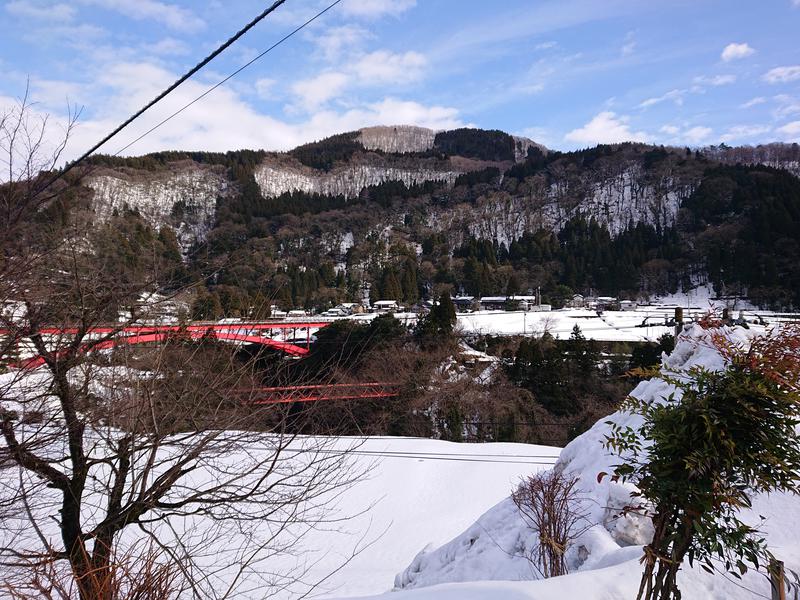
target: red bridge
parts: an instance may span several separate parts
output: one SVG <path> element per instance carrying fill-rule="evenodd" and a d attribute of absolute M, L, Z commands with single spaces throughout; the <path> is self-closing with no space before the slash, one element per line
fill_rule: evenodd
<path fill-rule="evenodd" d="M 298 357 L 308 354 L 311 341 L 312 330 L 317 330 L 329 325 L 331 321 L 306 321 L 302 322 L 252 322 L 230 323 L 194 323 L 186 325 L 151 325 L 118 327 L 110 326 L 101 326 L 90 329 L 85 335 L 90 337 L 111 336 L 95 344 L 87 344 L 87 349 L 91 351 L 109 349 L 117 346 L 159 342 L 181 336 L 194 340 L 209 338 L 225 341 L 246 344 L 256 344 L 276 349 L 289 355 Z M 61 338 L 75 335 L 80 331 L 76 328 L 43 327 L 37 330 L 46 342 L 53 338 Z M 21 364 L 25 368 L 35 368 L 45 363 L 43 357 L 36 356 L 26 360 Z M 299 345 L 297 333 L 304 333 L 305 345 Z M 11 334 L 8 330 L 0 329 L 0 336 Z M 274 339 L 276 335 L 282 334 L 283 339 Z"/>

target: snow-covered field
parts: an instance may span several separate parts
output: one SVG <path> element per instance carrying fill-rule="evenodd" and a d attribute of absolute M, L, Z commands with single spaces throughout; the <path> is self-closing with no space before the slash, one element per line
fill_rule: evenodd
<path fill-rule="evenodd" d="M 506 498 L 484 514 L 472 525 L 448 543 L 420 554 L 395 579 L 396 586 L 402 589 L 392 596 L 392 600 L 492 600 L 500 598 L 515 600 L 561 600 L 575 598 L 586 600 L 630 600 L 635 598 L 641 574 L 642 545 L 648 541 L 652 530 L 649 520 L 629 513 L 622 516 L 622 508 L 630 502 L 631 485 L 616 483 L 606 478 L 598 482 L 597 473 L 611 471 L 615 459 L 603 450 L 602 443 L 609 430 L 608 420 L 636 428 L 638 417 L 615 412 L 564 448 L 554 468 L 579 477 L 584 507 L 594 525 L 579 536 L 567 553 L 570 575 L 539 581 L 525 556 L 536 542 L 534 533 L 527 527 L 510 499 Z M 797 524 L 800 520 L 800 499 L 789 494 L 756 495 L 752 509 L 741 512 L 744 520 L 762 529 L 773 552 L 792 572 L 800 569 L 800 538 Z M 770 597 L 770 585 L 763 573 L 749 572 L 739 581 L 723 573 L 712 575 L 685 565 L 679 576 L 679 584 L 686 600 L 746 600 Z M 665 366 L 677 372 L 697 366 L 713 369 L 722 367 L 724 362 L 708 341 L 707 333 L 693 326 L 684 334 L 672 355 L 664 361 Z M 661 380 L 655 379 L 641 383 L 632 393 L 639 398 L 659 400 L 675 389 Z M 747 333 L 741 329 L 729 329 L 726 333 L 735 340 L 746 342 Z M 760 514 L 767 520 L 759 525 Z"/>
<path fill-rule="evenodd" d="M 655 341 L 665 333 L 674 333 L 674 327 L 665 324 L 674 317 L 675 304 L 663 304 L 642 307 L 628 311 L 605 311 L 599 315 L 592 309 L 565 309 L 547 312 L 495 311 L 481 311 L 458 315 L 458 327 L 463 334 L 517 335 L 541 335 L 546 332 L 559 339 L 567 339 L 571 334 L 574 326 L 578 325 L 586 338 L 601 341 Z M 777 323 L 793 320 L 800 321 L 800 315 L 778 314 L 766 311 L 742 310 L 742 316 L 755 331 L 764 332 L 766 328 Z M 687 323 L 708 313 L 710 306 L 684 308 L 684 319 Z M 739 318 L 739 311 L 731 311 L 732 318 Z"/>
<path fill-rule="evenodd" d="M 272 557 L 268 567 L 277 571 L 298 568 L 306 571 L 306 581 L 324 580 L 311 597 L 340 598 L 369 595 L 376 599 L 394 588 L 391 600 L 562 600 L 574 597 L 589 600 L 630 600 L 636 595 L 641 569 L 639 558 L 652 528 L 648 520 L 631 514 L 622 515 L 622 508 L 629 503 L 631 486 L 597 479 L 598 472 L 610 472 L 616 460 L 602 448 L 610 419 L 622 425 L 636 426 L 636 417 L 617 413 L 599 422 L 563 449 L 519 444 L 458 444 L 427 439 L 376 437 L 364 439 L 352 457 L 355 469 L 366 472 L 365 477 L 339 495 L 325 525 L 307 532 L 297 555 Z M 528 528 L 508 496 L 516 482 L 524 476 L 550 467 L 579 476 L 586 510 L 593 525 L 579 537 L 567 553 L 570 575 L 540 581 L 526 557 L 535 543 L 535 533 Z M 800 499 L 784 494 L 755 497 L 753 508 L 743 514 L 745 520 L 758 524 L 758 514 L 767 517 L 763 527 L 772 551 L 792 570 L 800 571 Z M 769 584 L 762 574 L 750 572 L 740 582 L 722 574 L 712 575 L 686 566 L 679 579 L 685 599 L 736 600 L 769 597 Z M 722 359 L 708 342 L 707 333 L 698 327 L 689 327 L 664 366 L 677 371 L 696 366 L 722 368 Z M 670 385 L 658 379 L 642 382 L 632 393 L 640 398 L 658 400 L 673 391 Z M 728 335 L 745 343 L 749 333 L 739 328 L 728 330 Z M 251 590 L 245 597 L 261 598 L 259 590 Z M 353 444 L 353 439 L 342 439 L 333 444 Z"/>
<path fill-rule="evenodd" d="M 418 438 L 371 437 L 367 438 L 304 438 L 290 444 L 335 453 L 346 448 L 352 452 L 347 459 L 349 473 L 361 475 L 354 485 L 336 490 L 326 503 L 324 518 L 312 528 L 300 527 L 304 531 L 290 551 L 273 556 L 255 569 L 277 573 L 302 573 L 302 580 L 269 597 L 281 599 L 296 598 L 309 591 L 306 584 L 320 582 L 311 597 L 350 596 L 381 593 L 392 589 L 394 578 L 423 548 L 440 546 L 462 531 L 481 514 L 508 495 L 522 476 L 552 467 L 561 449 L 512 443 L 480 444 L 461 444 Z M 24 414 L 24 405 L 8 398 L 35 398 L 48 384 L 49 378 L 39 369 L 20 379 L 16 373 L 0 374 L 0 389 L 5 392 L 1 407 Z M 236 531 L 231 537 L 204 545 L 203 563 L 212 560 L 215 581 L 227 582 L 228 563 L 235 563 Z M 0 545 L 14 545 L 23 540 L 34 541 L 24 512 L 6 523 L 9 529 L 0 528 Z M 257 463 L 270 455 L 270 436 L 264 435 L 253 441 L 241 456 L 225 456 L 223 462 Z M 191 518 L 172 523 L 184 535 L 203 539 L 210 523 Z M 56 499 L 38 518 L 47 536 L 59 542 L 57 524 L 45 515 L 54 514 L 59 505 Z M 18 485 L 16 470 L 0 467 L 0 496 L 12 494 Z M 239 597 L 261 599 L 267 591 L 256 578 Z M 94 506 L 104 506 L 93 493 L 86 496 L 86 519 L 90 522 L 98 518 Z M 45 396 L 33 408 L 47 411 L 49 397 Z M 209 476 L 201 474 L 197 485 L 204 485 Z M 213 551 L 218 546 L 215 560 Z"/>
<path fill-rule="evenodd" d="M 309 572 L 310 579 L 319 579 L 340 566 L 347 555 L 356 547 L 364 549 L 322 585 L 314 595 L 340 597 L 382 593 L 392 589 L 395 575 L 407 566 L 421 550 L 440 546 L 472 524 L 476 517 L 507 496 L 522 476 L 550 467 L 558 456 L 559 448 L 510 443 L 464 444 L 417 438 L 370 437 L 358 448 L 357 467 L 368 467 L 369 475 L 346 492 L 339 500 L 339 513 L 352 518 L 341 525 L 342 531 L 313 531 L 302 540 L 307 547 L 327 550 Z"/>

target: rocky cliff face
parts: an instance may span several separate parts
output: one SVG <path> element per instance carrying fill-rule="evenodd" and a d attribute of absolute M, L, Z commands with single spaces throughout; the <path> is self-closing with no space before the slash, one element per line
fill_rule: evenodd
<path fill-rule="evenodd" d="M 544 146 L 535 142 L 529 138 L 517 136 L 511 136 L 515 144 L 515 162 L 522 162 L 527 157 L 528 151 L 531 147 L 539 148 L 543 153 L 547 154 L 547 148 Z"/>
<path fill-rule="evenodd" d="M 433 148 L 437 131 L 421 127 L 402 125 L 396 126 L 377 126 L 360 129 L 357 139 L 367 150 L 379 150 L 389 153 L 399 153 L 424 152 Z M 516 136 L 511 136 L 514 141 L 515 162 L 520 162 L 526 158 L 529 148 L 536 147 L 546 153 L 547 149 L 543 146 L 526 137 Z"/>
<path fill-rule="evenodd" d="M 116 211 L 127 209 L 138 211 L 146 221 L 156 229 L 164 225 L 173 225 L 184 252 L 194 243 L 204 239 L 213 222 L 217 198 L 227 193 L 230 184 L 220 168 L 204 168 L 192 163 L 180 163 L 163 172 L 141 171 L 130 169 L 104 172 L 87 178 L 86 185 L 94 191 L 93 204 L 95 212 L 100 219 L 106 220 Z"/>
<path fill-rule="evenodd" d="M 424 168 L 416 169 L 379 165 L 359 164 L 338 167 L 327 173 L 295 167 L 274 166 L 262 163 L 255 171 L 254 176 L 261 192 L 266 197 L 277 197 L 284 193 L 298 191 L 333 196 L 356 197 L 366 187 L 389 181 L 401 181 L 407 186 L 419 184 L 429 181 L 440 181 L 452 184 L 461 172 L 454 170 L 437 170 Z"/>
<path fill-rule="evenodd" d="M 638 163 L 626 165 L 616 172 L 603 174 L 593 172 L 555 176 L 548 184 L 543 180 L 532 182 L 522 195 L 496 194 L 482 198 L 473 204 L 461 204 L 454 207 L 435 210 L 429 214 L 428 226 L 438 230 L 451 231 L 456 236 L 467 230 L 476 237 L 498 240 L 507 244 L 527 231 L 546 229 L 558 231 L 572 218 L 580 216 L 597 221 L 616 236 L 629 226 L 641 223 L 663 228 L 673 225 L 682 202 L 691 195 L 699 181 L 689 177 L 682 177 L 668 171 L 657 177 L 647 173 Z"/>
<path fill-rule="evenodd" d="M 544 228 L 558 231 L 569 219 L 579 216 L 596 220 L 616 236 L 631 224 L 643 223 L 663 228 L 673 225 L 682 202 L 697 188 L 706 164 L 682 153 L 646 148 L 638 150 L 589 153 L 583 158 L 572 160 L 569 155 L 547 162 L 547 168 L 508 187 L 496 182 L 477 195 L 459 199 L 459 190 L 436 192 L 441 198 L 379 214 L 371 210 L 358 217 L 373 227 L 402 224 L 408 210 L 434 231 L 444 232 L 455 246 L 464 233 L 508 243 L 526 232 Z M 309 167 L 291 154 L 269 154 L 252 172 L 262 195 L 271 199 L 289 191 L 356 198 L 365 187 L 398 180 L 408 187 L 430 181 L 444 182 L 450 188 L 461 174 L 495 165 L 505 171 L 511 162 L 498 163 L 452 156 L 448 159 L 408 155 L 433 149 L 437 132 L 426 128 L 410 126 L 382 127 L 363 128 L 355 139 L 366 148 L 345 159 L 337 158 L 329 172 Z M 222 164 L 210 165 L 187 160 L 148 170 L 126 168 L 106 169 L 88 178 L 87 185 L 94 190 L 94 208 L 101 219 L 126 206 L 137 211 L 156 228 L 168 223 L 175 228 L 184 251 L 204 238 L 214 223 L 217 199 L 237 191 Z M 722 162 L 759 163 L 781 168 L 800 176 L 800 150 L 796 145 L 775 144 L 751 148 L 712 147 L 701 151 L 705 157 Z M 355 242 L 350 226 L 331 225 L 324 249 L 342 257 Z M 526 138 L 514 137 L 516 161 L 523 161 L 531 147 L 545 148 Z"/>
<path fill-rule="evenodd" d="M 360 130 L 357 140 L 368 150 L 379 150 L 390 153 L 423 152 L 433 148 L 436 133 L 434 130 L 421 127 L 402 125 L 397 126 L 380 126 L 364 128 Z"/>

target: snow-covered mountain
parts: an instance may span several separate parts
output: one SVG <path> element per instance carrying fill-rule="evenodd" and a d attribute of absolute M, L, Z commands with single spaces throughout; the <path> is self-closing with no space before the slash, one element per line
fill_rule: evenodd
<path fill-rule="evenodd" d="M 395 202 L 391 196 L 366 214 L 359 212 L 355 223 L 338 224 L 321 208 L 307 217 L 310 230 L 319 230 L 320 250 L 328 254 L 333 246 L 324 240 L 348 238 L 351 242 L 332 258 L 343 265 L 347 249 L 364 241 L 369 235 L 406 226 L 412 212 L 414 221 L 445 237 L 454 248 L 468 235 L 507 244 L 526 233 L 543 229 L 558 232 L 575 216 L 596 221 L 615 236 L 635 225 L 646 224 L 661 230 L 675 225 L 682 204 L 699 186 L 711 165 L 738 162 L 763 164 L 800 174 L 800 149 L 783 144 L 752 148 L 707 148 L 700 153 L 635 144 L 608 146 L 567 154 L 552 153 L 532 140 L 499 132 L 463 129 L 441 132 L 414 126 L 374 126 L 305 145 L 286 153 L 259 152 L 259 159 L 242 170 L 236 166 L 243 153 L 221 155 L 185 154 L 182 160 L 159 159 L 145 167 L 122 159 L 88 175 L 85 180 L 92 193 L 95 212 L 101 220 L 125 207 L 138 211 L 153 227 L 174 226 L 184 251 L 204 240 L 214 225 L 219 206 L 242 193 L 243 171 L 266 201 L 294 193 L 347 200 L 334 206 L 344 212 L 364 204 L 363 191 L 394 182 L 410 188 L 430 184 L 435 187 Z M 297 230 L 298 239 L 280 239 L 281 248 L 309 248 L 308 232 Z M 280 216 L 274 209 L 266 218 Z"/>

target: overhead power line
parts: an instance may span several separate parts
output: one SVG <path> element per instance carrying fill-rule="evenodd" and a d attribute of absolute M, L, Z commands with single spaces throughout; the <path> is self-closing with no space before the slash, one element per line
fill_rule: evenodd
<path fill-rule="evenodd" d="M 336 0 L 293 30 L 262 52 L 226 77 L 158 123 L 128 144 L 117 151 L 114 155 L 115 157 L 160 127 L 185 110 L 206 96 L 277 47 L 300 31 L 311 23 L 316 20 L 342 1 L 343 0 Z"/>
<path fill-rule="evenodd" d="M 67 174 L 149 109 L 177 88 L 239 39 L 248 31 L 287 1 L 277 0 L 257 16 L 205 58 L 147 104 L 135 113 L 78 158 L 68 164 L 45 185 L 44 190 Z M 339 3 L 342 0 L 337 0 L 331 4 L 275 43 L 266 50 L 205 92 L 121 149 L 116 152 L 115 156 L 119 154 L 230 79 L 291 37 Z"/>
<path fill-rule="evenodd" d="M 64 170 L 55 177 L 52 181 L 48 182 L 48 186 L 74 168 L 145 112 L 165 97 L 215 58 L 239 39 L 248 31 L 287 1 L 285 0 L 276 0 L 273 4 L 252 20 L 220 46 L 148 103 L 93 146 L 77 159 L 66 166 Z"/>
<path fill-rule="evenodd" d="M 482 458 L 471 454 L 450 453 L 404 452 L 400 452 L 373 450 L 347 450 L 343 451 L 330 449 L 305 449 L 285 448 L 284 451 L 299 454 L 311 453 L 322 454 L 344 454 L 377 458 L 409 459 L 419 461 L 432 460 L 458 462 L 466 462 L 490 464 L 518 464 L 551 466 L 555 464 L 558 456 L 542 456 L 530 455 L 531 460 L 527 460 L 525 455 L 490 455 L 495 457 Z"/>

